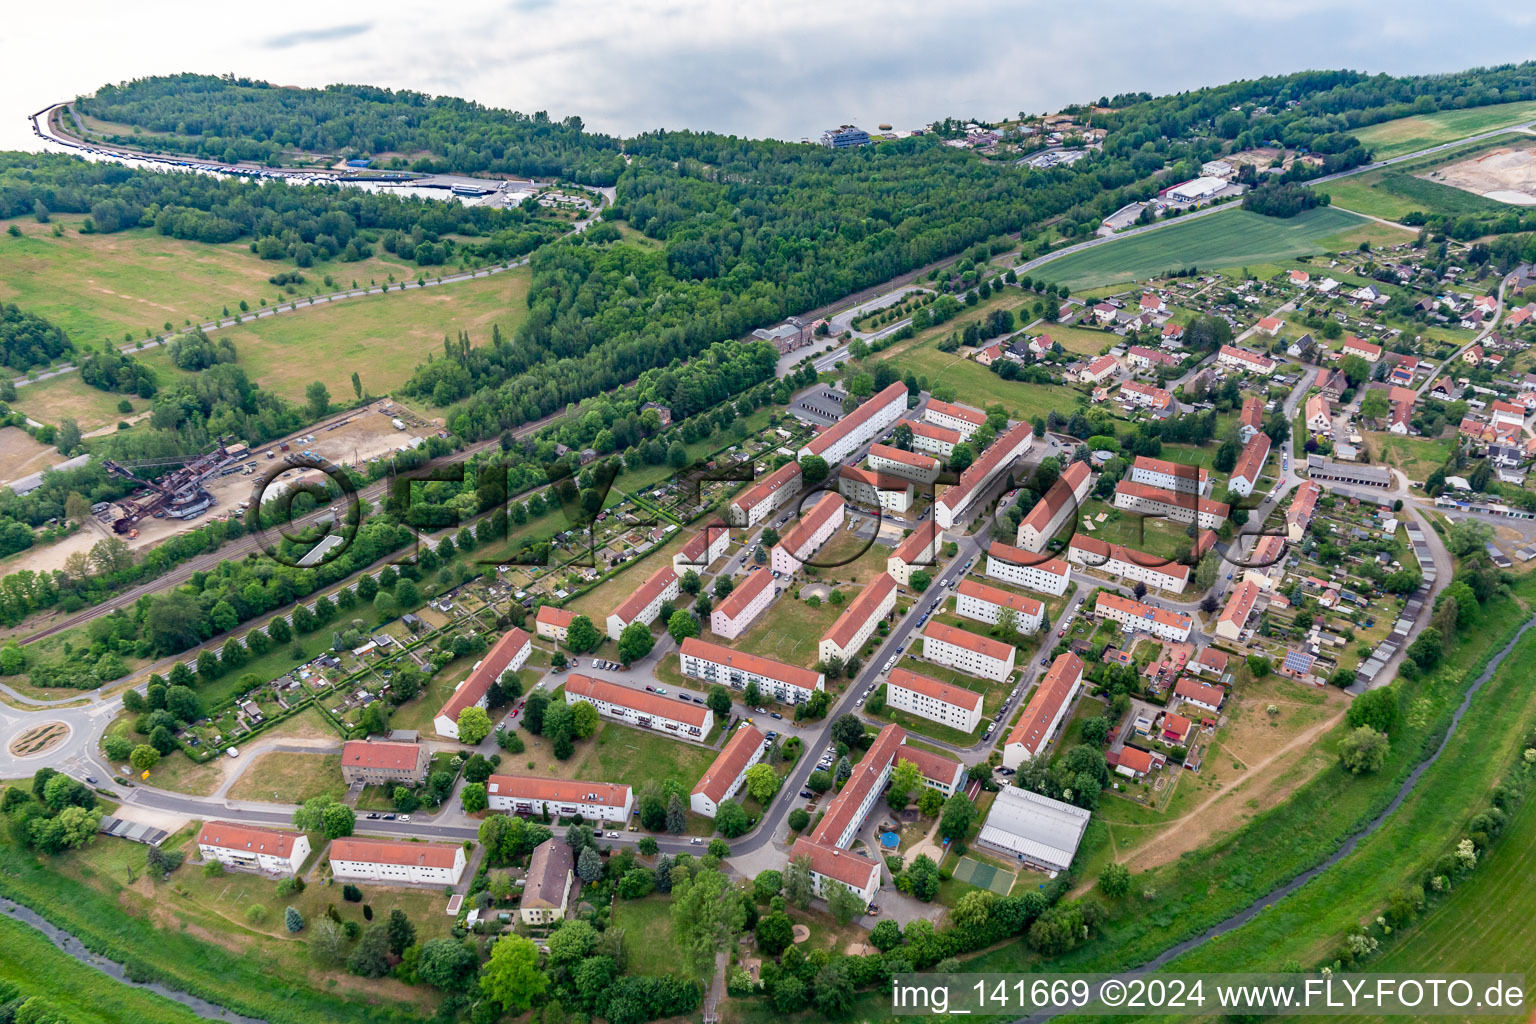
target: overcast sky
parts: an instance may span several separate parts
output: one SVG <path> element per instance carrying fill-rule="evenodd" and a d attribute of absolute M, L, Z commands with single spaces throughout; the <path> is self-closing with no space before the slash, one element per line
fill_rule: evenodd
<path fill-rule="evenodd" d="M 309 87 L 345 81 L 460 95 L 494 106 L 580 116 L 593 129 L 629 134 L 658 126 L 799 139 L 841 122 L 912 127 L 943 115 L 997 117 L 1021 111 L 1039 112 L 1125 90 L 1164 92 L 1304 68 L 1339 67 L 1394 73 L 1435 72 L 1536 57 L 1536 4 L 1419 0 L 1373 5 L 1316 0 L 1265 2 L 966 0 L 778 0 L 753 4 L 730 0 L 466 0 L 438 6 L 403 0 L 348 4 L 271 0 L 248 4 L 84 0 L 61 9 L 34 1 L 7 11 L 0 70 L 0 148 L 32 148 L 25 115 L 110 81 L 186 70 L 244 75 Z"/>

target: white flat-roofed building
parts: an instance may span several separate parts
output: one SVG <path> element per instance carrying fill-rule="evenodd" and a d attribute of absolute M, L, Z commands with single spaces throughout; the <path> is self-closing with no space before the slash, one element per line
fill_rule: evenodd
<path fill-rule="evenodd" d="M 1083 668 L 1081 660 L 1068 651 L 1057 657 L 1038 686 L 1020 718 L 1008 735 L 1003 750 L 1004 767 L 1016 769 L 1025 761 L 1040 755 L 1055 734 L 1082 682 Z"/>
<path fill-rule="evenodd" d="M 908 478 L 917 484 L 930 485 L 937 481 L 942 467 L 938 459 L 930 455 L 908 451 L 877 443 L 870 446 L 868 454 L 868 466 L 878 474 Z"/>
<path fill-rule="evenodd" d="M 881 573 L 860 592 L 820 641 L 818 651 L 820 661 L 826 665 L 834 658 L 840 659 L 845 663 L 859 652 L 875 630 L 879 621 L 894 609 L 897 589 L 896 581 L 887 573 Z"/>
<path fill-rule="evenodd" d="M 836 885 L 845 886 L 868 905 L 874 901 L 880 886 L 881 865 L 860 853 L 816 843 L 804 837 L 796 840 L 790 852 L 790 859 L 808 858 L 815 894 L 825 899 Z"/>
<path fill-rule="evenodd" d="M 722 521 L 714 520 L 703 527 L 696 533 L 673 555 L 672 566 L 674 573 L 680 577 L 687 570 L 702 572 L 715 561 L 725 556 L 729 548 L 730 540 L 729 527 Z"/>
<path fill-rule="evenodd" d="M 814 455 L 820 457 L 830 466 L 844 461 L 863 445 L 893 425 L 907 409 L 908 392 L 905 384 L 896 382 L 863 403 L 851 413 L 812 439 L 797 452 L 799 459 Z"/>
<path fill-rule="evenodd" d="M 358 880 L 398 884 L 457 885 L 466 865 L 463 844 L 424 843 L 357 837 L 333 839 L 329 852 L 329 862 L 334 880 Z"/>
<path fill-rule="evenodd" d="M 1015 629 L 1022 634 L 1033 634 L 1039 630 L 1043 621 L 1044 605 L 1040 600 L 988 586 L 968 577 L 960 582 L 956 592 L 956 615 L 996 625 L 1005 607 L 1014 611 Z"/>
<path fill-rule="evenodd" d="M 1243 371 L 1256 373 L 1267 377 L 1272 375 L 1277 365 L 1276 361 L 1262 354 L 1232 345 L 1222 345 L 1216 358 L 1219 364 Z"/>
<path fill-rule="evenodd" d="M 1017 533 L 1017 546 L 1031 552 L 1040 552 L 1066 523 L 1075 519 L 1078 510 L 1088 495 L 1093 480 L 1088 462 L 1073 462 L 1061 475 L 1021 520 Z"/>
<path fill-rule="evenodd" d="M 1128 632 L 1145 632 L 1164 640 L 1182 642 L 1188 640 L 1193 627 L 1193 619 L 1189 614 L 1151 606 L 1106 590 L 1100 590 L 1096 597 L 1096 613 L 1119 623 Z"/>
<path fill-rule="evenodd" d="M 1155 488 L 1184 494 L 1203 495 L 1209 488 L 1208 473 L 1204 468 L 1138 455 L 1133 462 L 1129 476 L 1131 481 Z"/>
<path fill-rule="evenodd" d="M 790 462 L 754 483 L 744 492 L 733 500 L 728 510 L 731 524 L 738 527 L 752 527 L 767 519 L 775 512 L 789 504 L 799 491 L 802 480 L 802 470 L 797 462 Z"/>
<path fill-rule="evenodd" d="M 1266 433 L 1259 432 L 1247 441 L 1241 452 L 1229 480 L 1229 490 L 1245 497 L 1252 494 L 1258 482 L 1270 451 L 1270 439 Z"/>
<path fill-rule="evenodd" d="M 1069 870 L 1090 818 L 1090 811 L 1014 786 L 1007 786 L 1000 791 L 991 808 L 978 837 L 978 845 L 995 854 L 1013 858 L 1020 863 L 1052 873 Z"/>
<path fill-rule="evenodd" d="M 691 792 L 690 807 L 694 812 L 710 818 L 715 817 L 720 803 L 735 796 L 743 784 L 746 771 L 761 761 L 765 748 L 765 735 L 752 725 L 743 723 L 733 734 Z"/>
<path fill-rule="evenodd" d="M 204 822 L 197 840 L 198 851 L 204 862 L 215 860 L 227 866 L 291 876 L 300 871 L 311 849 L 307 835 L 301 832 L 271 829 L 216 820 Z"/>
<path fill-rule="evenodd" d="M 923 420 L 938 427 L 957 432 L 960 436 L 960 440 L 968 440 L 971 434 L 986 423 L 987 416 L 983 411 L 971 407 L 930 399 L 923 413 Z"/>
<path fill-rule="evenodd" d="M 741 579 L 729 595 L 711 611 L 710 628 L 712 632 L 727 639 L 734 639 L 742 633 L 771 605 L 777 594 L 777 588 L 770 572 L 764 568 Z"/>
<path fill-rule="evenodd" d="M 460 684 L 434 718 L 433 728 L 439 735 L 458 739 L 457 721 L 460 713 L 470 706 L 486 707 L 488 691 L 492 684 L 499 681 L 506 672 L 519 670 L 526 662 L 532 650 L 531 636 L 520 628 L 513 628 L 501 637 L 472 669 L 465 681 Z"/>
<path fill-rule="evenodd" d="M 1016 460 L 1028 452 L 1032 443 L 1032 426 L 1026 422 L 1020 422 L 995 440 L 961 475 L 957 483 L 945 490 L 934 507 L 934 518 L 942 529 L 952 529 L 985 493 L 994 480 L 1010 468 Z"/>
<path fill-rule="evenodd" d="M 756 682 L 759 689 L 780 703 L 793 704 L 806 702 L 814 692 L 825 689 L 824 675 L 813 670 L 738 651 L 690 636 L 682 642 L 679 653 L 681 673 L 685 676 L 713 684 L 717 683 L 736 690 L 744 690 L 749 683 Z"/>
<path fill-rule="evenodd" d="M 984 695 L 963 688 L 911 672 L 903 668 L 892 669 L 887 685 L 887 704 L 891 707 L 969 733 L 974 732 L 980 722 Z"/>
<path fill-rule="evenodd" d="M 923 631 L 923 658 L 928 661 L 956 669 L 967 674 L 1000 682 L 1006 681 L 1014 669 L 1016 649 L 1011 645 L 936 622 L 930 622 Z"/>
<path fill-rule="evenodd" d="M 489 810 L 515 815 L 543 815 L 547 812 L 553 818 L 580 816 L 589 821 L 595 820 L 626 822 L 633 808 L 633 792 L 627 784 L 538 777 L 534 776 L 493 774 L 486 781 Z"/>
<path fill-rule="evenodd" d="M 911 425 L 914 449 L 924 451 L 947 460 L 953 453 L 955 446 L 963 441 L 963 435 L 958 431 L 919 420 Z"/>
<path fill-rule="evenodd" d="M 662 566 L 652 573 L 607 619 L 607 633 L 611 640 L 618 641 L 624 628 L 634 622 L 640 622 L 648 626 L 658 617 L 662 605 L 677 599 L 680 592 L 678 576 L 670 566 Z"/>
<path fill-rule="evenodd" d="M 1124 479 L 1116 485 L 1114 504 L 1116 508 L 1140 514 L 1159 517 L 1186 524 L 1195 523 L 1202 529 L 1216 530 L 1225 522 L 1230 510 L 1226 504 L 1202 497 L 1168 491 Z"/>
<path fill-rule="evenodd" d="M 944 541 L 935 523 L 931 519 L 922 521 L 901 543 L 887 561 L 887 573 L 903 586 L 910 585 L 912 572 L 919 571 L 936 572 L 940 565 L 940 554 Z"/>
<path fill-rule="evenodd" d="M 1228 185 L 1226 178 L 1210 176 L 1202 176 L 1168 189 L 1165 194 L 1168 198 L 1182 202 L 1194 202 L 1213 197 Z"/>
<path fill-rule="evenodd" d="M 584 675 L 572 674 L 565 679 L 565 701 L 569 705 L 582 701 L 590 702 L 601 715 L 642 728 L 664 732 L 697 742 L 707 736 L 713 725 L 713 713 L 706 707 Z"/>
<path fill-rule="evenodd" d="M 1188 584 L 1190 576 L 1190 567 L 1175 561 L 1103 541 L 1088 535 L 1074 536 L 1067 551 L 1067 561 L 1089 568 L 1094 568 L 1129 580 L 1142 582 L 1148 586 L 1181 594 Z"/>
<path fill-rule="evenodd" d="M 985 576 L 1054 596 L 1062 596 L 1070 583 L 1070 567 L 1064 559 L 1049 557 L 994 541 L 988 548 Z"/>
<path fill-rule="evenodd" d="M 848 501 L 897 513 L 904 513 L 911 509 L 914 496 L 914 487 L 911 481 L 905 478 L 881 474 L 854 466 L 842 466 L 838 472 L 838 492 Z"/>
<path fill-rule="evenodd" d="M 536 635 L 560 643 L 566 642 L 569 626 L 576 616 L 574 612 L 551 605 L 541 605 L 535 616 Z"/>
<path fill-rule="evenodd" d="M 845 502 L 841 495 L 827 492 L 807 511 L 803 511 L 800 517 L 773 548 L 771 555 L 771 568 L 787 577 L 795 572 L 842 526 L 845 519 Z"/>

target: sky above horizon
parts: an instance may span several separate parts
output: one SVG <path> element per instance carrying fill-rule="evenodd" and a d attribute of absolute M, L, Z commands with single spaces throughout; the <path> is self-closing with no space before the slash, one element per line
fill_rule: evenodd
<path fill-rule="evenodd" d="M 758 5 L 698 0 L 636 0 L 620 5 L 589 0 L 462 0 L 450 15 L 399 0 L 345 7 L 279 0 L 237 7 L 151 0 L 134 6 L 89 0 L 69 6 L 69 18 L 34 3 L 8 13 L 0 72 L 0 148 L 36 148 L 25 118 L 43 106 L 128 78 L 185 71 L 250 76 L 280 84 L 310 86 L 352 82 L 462 96 L 491 106 L 580 116 L 591 129 L 626 135 L 664 126 L 799 140 L 841 122 L 911 128 L 946 115 L 995 119 L 1127 91 L 1162 93 L 1307 68 L 1343 68 L 1400 74 L 1449 71 L 1536 58 L 1536 7 L 1481 1 L 1451 4 L 1414 0 L 1370 6 L 1326 0 L 1216 5 L 1178 0 L 1147 0 L 1134 6 L 1094 0 L 1069 5 L 995 0 L 810 2 L 787 0 Z"/>

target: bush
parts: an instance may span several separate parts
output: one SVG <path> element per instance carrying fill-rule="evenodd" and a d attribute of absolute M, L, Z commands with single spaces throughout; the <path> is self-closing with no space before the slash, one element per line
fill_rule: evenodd
<path fill-rule="evenodd" d="M 349 883 L 343 886 L 343 899 L 348 902 L 360 903 L 363 899 L 363 895 L 359 887 L 353 884 Z"/>

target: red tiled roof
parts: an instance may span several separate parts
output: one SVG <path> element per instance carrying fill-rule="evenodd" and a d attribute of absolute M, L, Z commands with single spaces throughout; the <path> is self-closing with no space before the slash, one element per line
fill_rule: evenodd
<path fill-rule="evenodd" d="M 993 442 L 972 465 L 963 472 L 955 485 L 946 490 L 939 501 L 951 510 L 960 507 L 974 489 L 990 478 L 1005 461 L 1013 457 L 1013 449 L 1032 436 L 1032 426 L 1027 422 L 1021 422 Z"/>
<path fill-rule="evenodd" d="M 764 589 L 774 585 L 770 571 L 762 570 L 755 573 L 749 573 L 715 609 L 724 614 L 726 618 L 735 619 Z"/>
<path fill-rule="evenodd" d="M 689 637 L 684 639 L 680 649 L 682 654 L 738 669 L 811 691 L 817 689 L 819 675 L 815 671 L 791 665 L 708 642 L 696 637 Z"/>
<path fill-rule="evenodd" d="M 961 763 L 944 755 L 903 744 L 896 752 L 895 760 L 899 762 L 905 760 L 914 764 L 924 778 L 953 785 L 962 767 Z"/>
<path fill-rule="evenodd" d="M 1153 759 L 1148 752 L 1127 745 L 1122 747 L 1118 753 L 1117 764 L 1122 765 L 1136 772 L 1144 774 L 1153 768 Z"/>
<path fill-rule="evenodd" d="M 1133 463 L 1133 468 L 1168 475 L 1177 478 L 1203 482 L 1209 476 L 1205 468 L 1144 456 L 1137 456 Z"/>
<path fill-rule="evenodd" d="M 730 787 L 746 768 L 754 755 L 761 749 L 765 738 L 763 733 L 750 724 L 743 724 L 738 728 L 693 789 L 692 794 L 703 794 L 718 805 Z"/>
<path fill-rule="evenodd" d="M 1268 435 L 1261 431 L 1253 436 L 1242 449 L 1232 474 L 1233 478 L 1240 478 L 1256 482 L 1269 453 L 1271 444 Z"/>
<path fill-rule="evenodd" d="M 805 446 L 812 455 L 820 455 L 827 450 L 836 442 L 858 430 L 882 408 L 899 400 L 904 408 L 908 392 L 905 384 L 898 381 L 858 406 L 854 411 L 808 442 Z"/>
<path fill-rule="evenodd" d="M 678 576 L 670 565 L 663 565 L 654 571 L 613 613 L 626 624 L 634 621 L 639 614 L 658 596 L 677 582 Z"/>
<path fill-rule="evenodd" d="M 448 699 L 436 715 L 456 722 L 460 713 L 466 708 L 476 704 L 488 691 L 492 683 L 498 680 L 524 645 L 531 643 L 531 636 L 520 628 L 513 628 L 496 642 L 469 676 Z"/>
<path fill-rule="evenodd" d="M 728 534 L 728 525 L 716 518 L 688 539 L 680 550 L 690 564 L 697 564 L 706 554 L 710 546 L 718 542 L 722 534 Z"/>
<path fill-rule="evenodd" d="M 810 860 L 812 870 L 819 874 L 836 880 L 860 890 L 867 888 L 878 869 L 876 862 L 858 853 L 835 848 L 802 837 L 796 841 L 790 852 L 790 860 L 804 856 Z"/>
<path fill-rule="evenodd" d="M 541 800 L 567 804 L 584 803 L 622 808 L 630 799 L 630 787 L 624 784 L 540 777 L 534 776 L 493 774 L 486 780 L 487 794 L 516 799 Z"/>
<path fill-rule="evenodd" d="M 899 726 L 892 724 L 883 728 L 865 755 L 854 767 L 853 773 L 838 794 L 834 797 L 821 821 L 812 832 L 810 839 L 819 844 L 832 845 L 853 820 L 866 796 L 879 784 L 884 771 L 893 759 L 905 738 L 905 731 Z"/>
<path fill-rule="evenodd" d="M 284 859 L 291 859 L 296 841 L 304 835 L 300 832 L 270 829 L 224 821 L 213 820 L 204 823 L 197 840 L 197 844 L 269 855 Z"/>
<path fill-rule="evenodd" d="M 628 708 L 639 713 L 664 718 L 702 728 L 710 714 L 709 709 L 695 704 L 663 697 L 658 694 L 632 688 L 601 679 L 578 674 L 566 676 L 565 693 L 579 698 L 589 697 L 609 704 Z"/>
<path fill-rule="evenodd" d="M 415 770 L 421 748 L 417 743 L 400 742 L 353 740 L 344 744 L 342 759 L 343 768 L 348 766 L 403 771 Z"/>
<path fill-rule="evenodd" d="M 1226 690 L 1222 687 L 1209 685 L 1189 677 L 1182 677 L 1175 686 L 1174 691 L 1178 697 L 1193 700 L 1211 706 L 1219 708 L 1224 700 Z"/>
<path fill-rule="evenodd" d="M 809 553 L 807 549 L 816 531 L 843 508 L 845 503 L 841 495 L 828 491 L 808 511 L 803 513 L 786 533 L 782 535 L 778 546 L 796 558 Z"/>
<path fill-rule="evenodd" d="M 556 607 L 551 605 L 543 605 L 538 609 L 535 619 L 536 623 L 541 623 L 563 629 L 569 628 L 576 615 L 573 611 Z"/>
<path fill-rule="evenodd" d="M 927 437 L 948 444 L 959 444 L 962 440 L 962 436 L 958 431 L 923 421 L 911 423 L 911 429 L 915 435 Z"/>
<path fill-rule="evenodd" d="M 338 861 L 443 868 L 452 869 L 462 848 L 457 844 L 402 842 L 356 837 L 333 839 L 329 853 L 329 860 Z"/>
<path fill-rule="evenodd" d="M 908 451 L 890 446 L 876 443 L 870 446 L 869 453 L 870 458 L 882 458 L 924 470 L 933 470 L 939 468 L 939 461 L 931 455 Z"/>
<path fill-rule="evenodd" d="M 983 411 L 966 406 L 930 399 L 925 409 L 939 415 L 944 415 L 969 422 L 978 427 L 985 424 L 987 416 Z"/>
<path fill-rule="evenodd" d="M 1347 335 L 1342 346 L 1344 351 L 1358 351 L 1362 353 L 1378 356 L 1383 352 L 1382 346 L 1368 342 L 1354 335 Z"/>
<path fill-rule="evenodd" d="M 1256 583 L 1245 581 L 1232 591 L 1224 608 L 1219 617 L 1220 621 L 1233 623 L 1239 628 L 1243 627 L 1259 596 L 1259 589 Z"/>
<path fill-rule="evenodd" d="M 983 656 L 1006 662 L 1011 655 L 1015 653 L 1015 648 L 1008 644 L 934 621 L 929 623 L 923 631 L 923 637 L 966 649 Z"/>
<path fill-rule="evenodd" d="M 1066 702 L 1074 686 L 1081 678 L 1083 667 L 1081 660 L 1068 651 L 1057 657 L 1031 699 L 1019 721 L 1007 736 L 1006 745 L 1022 744 L 1032 756 L 1038 752 L 1047 738 L 1047 731 L 1062 705 Z"/>
<path fill-rule="evenodd" d="M 1011 608 L 1022 615 L 1030 617 L 1038 616 L 1043 609 L 1043 603 L 1033 598 L 983 584 L 967 576 L 960 583 L 957 589 L 957 594 L 974 598 L 981 601 Z"/>
<path fill-rule="evenodd" d="M 831 641 L 841 648 L 846 648 L 861 627 L 874 615 L 886 598 L 896 590 L 896 581 L 887 573 L 881 573 L 870 582 L 848 606 L 822 639 Z"/>
<path fill-rule="evenodd" d="M 802 472 L 797 462 L 790 461 L 755 484 L 733 500 L 732 504 L 744 512 L 750 511 L 754 507 L 762 502 L 782 487 L 793 481 L 798 485 Z"/>
<path fill-rule="evenodd" d="M 1257 430 L 1261 428 L 1264 403 L 1262 399 L 1256 396 L 1249 396 L 1244 399 L 1240 415 L 1240 424 Z"/>
<path fill-rule="evenodd" d="M 979 710 L 983 702 L 983 695 L 963 688 L 912 672 L 904 668 L 899 667 L 892 670 L 889 677 L 890 684 L 907 689 L 933 699 L 969 710 Z"/>
<path fill-rule="evenodd" d="M 1082 550 L 1095 558 L 1105 561 L 1088 563 L 1095 566 L 1106 564 L 1109 560 L 1116 560 L 1187 582 L 1190 572 L 1190 567 L 1179 562 L 1107 542 L 1089 535 L 1075 535 L 1070 542 L 1070 549 Z"/>
<path fill-rule="evenodd" d="M 895 551 L 894 556 L 909 565 L 916 564 L 920 558 L 923 564 L 937 564 L 941 541 L 937 525 L 931 518 L 919 524 Z"/>
<path fill-rule="evenodd" d="M 1140 618 L 1146 618 L 1165 626 L 1176 628 L 1190 628 L 1193 624 L 1192 617 L 1188 614 L 1149 605 L 1107 590 L 1100 590 L 1096 597 L 1096 607 L 1100 605 L 1125 612 Z"/>
<path fill-rule="evenodd" d="M 1223 517 L 1229 515 L 1230 507 L 1226 504 L 1202 497 L 1177 493 L 1127 480 L 1123 480 L 1116 485 L 1116 493 L 1125 493 L 1133 497 L 1161 503 L 1190 511 L 1192 506 L 1201 513 L 1209 513 Z"/>
<path fill-rule="evenodd" d="M 1121 393 L 1128 392 L 1144 395 L 1152 399 L 1157 406 L 1164 408 L 1170 406 L 1173 400 L 1172 395 L 1169 391 L 1138 381 L 1128 381 L 1121 385 Z"/>
<path fill-rule="evenodd" d="M 1008 563 L 1040 570 L 1056 576 L 1064 576 L 1070 574 L 1070 565 L 1062 558 L 1043 559 L 1041 554 L 1024 550 L 995 540 L 988 548 L 988 555 Z"/>

